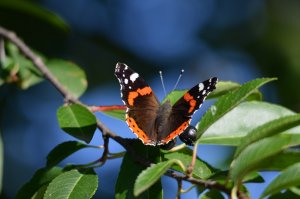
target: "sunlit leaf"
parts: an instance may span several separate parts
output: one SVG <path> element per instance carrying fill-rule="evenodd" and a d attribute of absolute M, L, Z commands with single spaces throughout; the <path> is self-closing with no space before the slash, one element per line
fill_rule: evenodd
<path fill-rule="evenodd" d="M 239 105 L 222 117 L 217 121 L 213 124 L 210 127 L 202 136 L 199 143 L 216 144 L 236 146 L 240 144 L 243 137 L 245 136 L 256 128 L 272 120 L 282 117 L 291 115 L 295 115 L 295 113 L 288 109 L 284 107 L 278 105 L 262 102 L 250 101 L 252 102 L 244 102 Z M 295 128 L 287 131 L 287 133 L 300 133 L 300 128 Z"/>
<path fill-rule="evenodd" d="M 198 129 L 197 138 L 199 139 L 204 132 L 214 123 L 227 113 L 237 106 L 247 98 L 250 94 L 254 92 L 261 86 L 267 83 L 276 79 L 277 78 L 259 78 L 261 79 L 256 79 L 246 83 L 236 90 L 225 95 L 219 98 L 217 102 L 208 110 L 202 118 L 200 122 L 198 123 L 196 128 Z"/>
<path fill-rule="evenodd" d="M 76 104 L 71 104 L 73 105 L 64 106 L 60 107 L 57 112 L 57 116 L 60 127 L 66 132 L 71 135 L 88 143 L 90 142 L 93 136 L 96 129 L 96 119 L 94 115 L 86 108 L 80 105 Z"/>
<path fill-rule="evenodd" d="M 160 178 L 172 165 L 176 163 L 176 160 L 170 160 L 168 161 L 162 162 L 155 164 L 154 164 L 141 172 L 141 173 L 136 180 L 134 187 L 134 195 L 137 196 L 138 196 L 153 185 L 157 182 Z"/>
<path fill-rule="evenodd" d="M 300 137 L 296 135 L 292 134 L 280 134 L 275 136 L 265 138 L 254 143 L 246 147 L 240 154 L 233 162 L 231 166 L 231 171 L 230 173 L 232 178 L 235 182 L 242 181 L 245 175 L 257 169 L 264 167 L 265 163 L 264 161 L 268 160 L 266 159 L 276 155 L 285 149 L 292 146 L 299 145 L 300 143 Z"/>
<path fill-rule="evenodd" d="M 112 117 L 125 121 L 125 112 L 127 111 L 119 109 L 117 110 L 106 110 L 101 112 Z"/>
<path fill-rule="evenodd" d="M 236 150 L 235 155 L 235 157 L 239 155 L 242 150 L 250 144 L 255 142 L 265 137 L 268 137 L 285 131 L 292 128 L 300 125 L 300 114 L 296 114 L 298 115 L 292 115 L 281 117 L 264 124 L 264 125 L 257 127 L 241 140 L 241 143 Z M 300 135 L 300 130 L 299 132 L 299 137 Z"/>
<path fill-rule="evenodd" d="M 84 199 L 90 199 L 95 193 L 97 189 L 98 185 L 98 177 L 95 172 L 91 169 L 87 169 L 85 170 L 80 172 L 77 170 L 73 170 L 65 172 L 56 177 L 49 185 L 45 193 L 44 198 L 45 199 L 58 199 L 56 198 L 65 199 L 75 199 L 79 198 Z"/>
<path fill-rule="evenodd" d="M 180 161 L 187 167 L 191 164 L 192 158 L 193 150 L 190 149 L 185 147 L 185 148 L 182 149 L 177 151 L 171 152 L 167 152 L 163 154 L 162 154 L 165 159 L 169 160 L 176 159 Z M 207 179 L 214 174 L 217 170 L 204 161 L 198 158 L 197 157 L 195 164 L 195 166 L 193 172 L 194 177 L 196 177 L 202 179 Z M 182 170 L 179 166 L 175 164 L 172 168 L 178 170 L 182 172 Z"/>

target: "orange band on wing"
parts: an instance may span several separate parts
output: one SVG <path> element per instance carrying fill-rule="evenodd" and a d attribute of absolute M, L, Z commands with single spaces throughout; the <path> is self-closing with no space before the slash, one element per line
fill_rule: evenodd
<path fill-rule="evenodd" d="M 129 127 L 137 136 L 145 145 L 156 145 L 153 142 L 153 140 L 150 140 L 150 139 L 142 129 L 140 129 L 136 122 L 133 118 L 128 116 L 126 119 L 126 121 Z"/>
<path fill-rule="evenodd" d="M 129 92 L 128 97 L 128 104 L 131 106 L 135 105 L 134 104 L 135 97 L 136 99 L 139 95 L 143 96 L 146 95 L 151 94 L 152 90 L 148 85 L 147 87 L 145 87 L 141 89 L 139 88 L 135 91 L 133 91 Z"/>
<path fill-rule="evenodd" d="M 188 111 L 188 113 L 191 113 L 195 108 L 196 104 L 196 100 L 194 100 L 193 96 L 192 96 L 188 93 L 187 92 L 184 96 L 184 100 L 188 102 L 189 102 L 190 107 Z"/>
<path fill-rule="evenodd" d="M 145 87 L 141 89 L 140 88 L 138 89 L 137 90 L 138 93 L 143 96 L 144 95 L 146 95 L 151 94 L 152 90 L 148 85 L 147 87 Z"/>
<path fill-rule="evenodd" d="M 177 129 L 172 132 L 164 139 L 159 142 L 159 145 L 166 144 L 170 141 L 174 139 L 174 138 L 180 134 L 189 126 L 190 120 L 189 120 L 185 122 L 180 125 Z"/>

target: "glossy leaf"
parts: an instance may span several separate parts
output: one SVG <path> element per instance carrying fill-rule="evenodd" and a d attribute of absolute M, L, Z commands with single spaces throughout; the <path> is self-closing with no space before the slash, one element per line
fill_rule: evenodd
<path fill-rule="evenodd" d="M 151 166 L 141 172 L 136 181 L 134 185 L 134 195 L 137 196 L 138 196 L 153 185 L 157 182 L 166 171 L 172 167 L 172 165 L 176 163 L 176 160 L 172 159 L 174 160 L 170 160 L 151 165 Z"/>
<path fill-rule="evenodd" d="M 53 59 L 48 61 L 47 60 L 46 64 L 51 72 L 66 89 L 76 97 L 80 97 L 85 91 L 87 87 L 87 81 L 85 73 L 79 66 L 74 63 L 67 61 L 57 59 Z"/>
<path fill-rule="evenodd" d="M 300 184 L 300 163 L 297 163 L 293 165 L 282 171 L 267 187 L 264 191 L 261 197 L 262 198 L 268 195 L 277 193 L 282 190 L 287 189 L 290 187 L 299 186 Z"/>
<path fill-rule="evenodd" d="M 37 170 L 30 181 L 24 185 L 23 186 L 18 192 L 15 198 L 17 199 L 30 198 L 42 198 L 45 192 L 45 189 L 52 180 L 63 172 L 61 168 L 55 167 L 53 167 L 49 169 L 48 168 L 44 168 Z"/>
<path fill-rule="evenodd" d="M 184 164 L 187 168 L 190 165 L 192 158 L 193 151 L 189 148 L 184 148 L 180 150 L 172 152 L 167 152 L 163 154 L 163 158 L 169 160 L 176 159 L 183 163 L 183 166 Z M 215 169 L 207 163 L 198 158 L 197 157 L 195 164 L 195 166 L 193 172 L 193 176 L 202 179 L 207 179 L 211 176 L 215 174 L 216 170 L 217 169 Z M 182 168 L 175 164 L 172 168 L 174 169 L 182 172 Z"/>
<path fill-rule="evenodd" d="M 89 147 L 89 146 L 81 142 L 73 141 L 67 141 L 69 142 L 64 142 L 58 145 L 48 154 L 47 159 L 47 167 L 51 167 L 57 164 L 66 158 L 70 155 L 79 150 L 85 148 Z"/>
<path fill-rule="evenodd" d="M 57 112 L 57 116 L 60 127 L 66 132 L 71 135 L 88 143 L 90 142 L 93 136 L 96 129 L 96 119 L 94 115 L 86 108 L 80 105 L 76 104 L 71 104 L 73 105 L 64 106 L 60 107 Z"/>
<path fill-rule="evenodd" d="M 115 199 L 133 199 L 137 198 L 133 195 L 133 190 L 134 184 L 138 175 L 146 168 L 133 160 L 131 155 L 127 152 L 124 157 L 122 163 L 115 189 Z M 139 140 L 135 140 L 131 146 L 134 147 L 134 151 L 136 151 L 141 157 L 145 157 L 149 160 L 154 162 L 158 161 L 156 157 L 159 157 L 159 149 L 148 146 L 143 145 Z M 163 192 L 161 182 L 157 181 L 154 185 L 140 195 L 139 198 L 148 199 L 163 199 Z"/>
<path fill-rule="evenodd" d="M 210 127 L 202 136 L 199 143 L 216 144 L 236 146 L 242 143 L 241 142 L 242 138 L 258 127 L 266 123 L 278 118 L 290 115 L 295 115 L 295 113 L 284 107 L 278 105 L 262 102 L 250 101 L 252 102 L 244 102 L 239 105 L 222 117 L 217 121 L 213 124 Z M 300 128 L 295 128 L 293 129 L 289 129 L 286 133 L 300 133 Z"/>
<path fill-rule="evenodd" d="M 296 114 L 298 115 L 292 115 L 281 117 L 279 118 L 266 123 L 256 128 L 245 136 L 241 141 L 241 143 L 236 150 L 235 155 L 235 157 L 239 155 L 242 150 L 252 143 L 253 143 L 265 137 L 268 137 L 276 134 L 281 133 L 287 130 L 300 125 L 300 114 Z M 299 132 L 299 137 L 300 135 L 300 130 Z"/>
<path fill-rule="evenodd" d="M 80 172 L 77 170 L 71 170 L 63 173 L 55 178 L 49 185 L 45 193 L 44 198 L 45 199 L 54 199 L 58 198 L 63 199 L 75 199 L 79 198 L 84 199 L 90 199 L 95 193 L 97 189 L 98 185 L 98 177 L 92 169 L 88 169 Z"/>
<path fill-rule="evenodd" d="M 275 136 L 265 138 L 254 143 L 246 147 L 240 154 L 233 162 L 231 166 L 231 171 L 230 171 L 232 179 L 236 182 L 241 181 L 244 177 L 244 176 L 253 171 L 260 168 L 264 167 L 266 159 L 275 156 L 287 148 L 293 146 L 300 144 L 300 137 L 296 135 L 292 134 L 288 135 L 289 134 L 280 134 Z"/>
<path fill-rule="evenodd" d="M 237 106 L 242 102 L 247 99 L 248 96 L 261 86 L 267 83 L 276 79 L 277 78 L 259 78 L 261 79 L 256 79 L 246 83 L 236 90 L 225 95 L 219 98 L 217 102 L 208 110 L 197 125 L 198 132 L 197 136 L 198 140 L 204 132 L 214 123 L 227 113 Z"/>

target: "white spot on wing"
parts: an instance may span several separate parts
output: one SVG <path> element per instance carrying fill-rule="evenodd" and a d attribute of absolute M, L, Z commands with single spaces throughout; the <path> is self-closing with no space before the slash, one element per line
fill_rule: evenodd
<path fill-rule="evenodd" d="M 203 83 L 199 83 L 199 92 L 203 90 L 204 88 L 204 84 Z"/>
<path fill-rule="evenodd" d="M 125 85 L 126 84 L 128 84 L 128 79 L 126 77 L 124 80 Z"/>
<path fill-rule="evenodd" d="M 132 82 L 136 82 L 134 81 L 139 77 L 138 73 L 134 73 L 130 75 L 130 79 Z"/>

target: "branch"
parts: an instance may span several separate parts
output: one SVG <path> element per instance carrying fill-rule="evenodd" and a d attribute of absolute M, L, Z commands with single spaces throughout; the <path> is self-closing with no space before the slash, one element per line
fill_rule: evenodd
<path fill-rule="evenodd" d="M 45 78 L 46 79 L 50 81 L 53 85 L 61 94 L 64 97 L 65 101 L 82 105 L 88 108 L 90 108 L 88 106 L 84 104 L 65 89 L 63 85 L 58 81 L 56 77 L 52 75 L 52 74 L 39 56 L 35 55 L 35 53 L 31 51 L 29 47 L 20 39 L 17 37 L 15 33 L 11 32 L 0 26 L 0 36 L 10 41 L 19 48 L 19 49 L 24 55 L 25 56 L 32 61 L 35 66 L 41 71 Z M 107 127 L 99 120 L 97 118 L 97 126 L 100 131 L 101 131 L 103 136 L 107 136 L 113 139 L 125 148 L 132 156 L 134 160 L 142 165 L 146 166 L 150 165 L 149 161 L 148 161 L 143 158 L 138 156 L 132 147 L 127 143 L 125 139 L 119 136 L 112 131 Z"/>
<path fill-rule="evenodd" d="M 89 108 L 88 106 L 83 103 L 69 92 L 64 87 L 57 79 L 48 69 L 42 59 L 33 52 L 30 49 L 22 40 L 17 37 L 15 33 L 11 32 L 0 26 L 0 39 L 2 37 L 10 41 L 19 48 L 19 49 L 27 58 L 31 60 L 36 67 L 41 71 L 45 78 L 50 81 L 53 85 L 61 94 L 67 102 L 79 104 Z M 108 137 L 114 140 L 125 148 L 127 152 L 129 152 L 133 160 L 146 167 L 150 166 L 151 162 L 140 156 L 136 153 L 130 144 L 129 139 L 125 139 L 119 136 L 112 131 L 107 127 L 99 120 L 97 118 L 97 125 L 98 129 L 102 132 L 102 137 L 103 135 L 105 149 L 102 156 L 99 160 L 104 163 L 106 160 L 108 152 L 109 152 L 108 147 Z M 190 182 L 190 183 L 204 186 L 210 189 L 214 188 L 222 191 L 225 193 L 230 195 L 230 189 L 229 189 L 215 181 L 207 180 L 208 181 L 193 178 L 189 176 L 176 173 L 173 171 L 167 171 L 166 175 L 170 177 L 174 178 L 180 181 L 182 180 Z M 237 193 L 241 198 L 245 198 L 245 194 L 241 193 Z"/>

